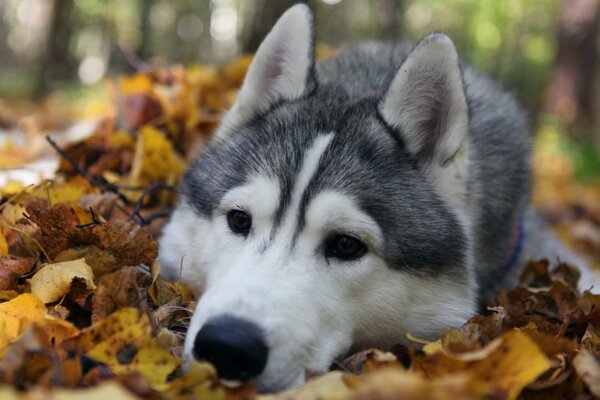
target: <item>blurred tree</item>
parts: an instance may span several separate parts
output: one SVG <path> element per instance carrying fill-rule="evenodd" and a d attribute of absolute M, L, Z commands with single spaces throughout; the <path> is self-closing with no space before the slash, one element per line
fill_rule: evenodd
<path fill-rule="evenodd" d="M 245 0 L 242 5 L 242 12 L 244 16 L 244 22 L 241 37 L 241 48 L 242 52 L 254 52 L 258 47 L 266 35 L 283 12 L 293 5 L 299 2 L 298 0 Z"/>
<path fill-rule="evenodd" d="M 69 44 L 73 33 L 73 14 L 74 8 L 73 0 L 54 0 L 50 19 L 49 30 L 47 38 L 45 51 L 41 54 L 40 61 L 37 67 L 37 77 L 34 89 L 34 96 L 38 97 L 44 94 L 50 89 L 52 82 L 59 81 L 64 81 L 70 79 L 76 75 L 77 64 L 71 53 Z"/>
<path fill-rule="evenodd" d="M 581 135 L 592 135 L 592 128 L 597 112 L 594 106 L 594 82 L 597 72 L 599 51 L 598 46 L 598 39 L 600 31 L 600 0 L 565 0 L 559 22 L 558 39 L 558 49 L 552 70 L 550 83 L 546 99 L 546 109 L 557 116 L 569 126 L 581 128 L 576 131 Z M 596 138 L 597 142 L 600 146 L 600 138 Z"/>
<path fill-rule="evenodd" d="M 150 19 L 151 11 L 157 0 L 146 0 L 141 2 L 140 7 L 140 34 L 141 38 L 138 50 L 139 55 L 142 59 L 147 60 L 153 55 L 151 46 L 152 32 L 151 28 Z"/>

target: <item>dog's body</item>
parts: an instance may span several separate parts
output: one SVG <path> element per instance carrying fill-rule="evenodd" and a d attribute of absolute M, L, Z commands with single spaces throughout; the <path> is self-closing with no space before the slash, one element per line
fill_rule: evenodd
<path fill-rule="evenodd" d="M 186 339 L 185 355 L 212 361 L 225 378 L 252 379 L 263 390 L 275 390 L 304 382 L 305 369 L 326 370 L 334 359 L 353 349 L 375 346 L 384 347 L 403 341 L 407 332 L 421 338 L 434 338 L 444 328 L 462 325 L 476 311 L 478 303 L 499 288 L 513 285 L 529 257 L 578 262 L 545 228 L 528 205 L 530 185 L 530 139 L 524 114 L 513 97 L 459 61 L 452 42 L 442 34 L 431 34 L 415 47 L 370 43 L 342 51 L 334 58 L 314 65 L 310 11 L 298 5 L 285 13 L 258 50 L 235 104 L 212 141 L 188 171 L 183 182 L 181 200 L 161 241 L 161 259 L 166 277 L 177 279 L 182 264 L 181 277 L 197 295 L 202 293 Z"/>

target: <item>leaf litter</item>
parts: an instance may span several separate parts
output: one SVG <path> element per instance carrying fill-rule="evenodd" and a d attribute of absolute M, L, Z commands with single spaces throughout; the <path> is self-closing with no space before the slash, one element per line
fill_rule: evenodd
<path fill-rule="evenodd" d="M 594 398 L 600 395 L 600 296 L 576 290 L 579 274 L 575 266 L 538 261 L 531 262 L 523 273 L 519 287 L 498 293 L 495 306 L 465 322 L 462 327 L 444 331 L 436 342 L 414 341 L 411 345 L 399 344 L 390 349 L 371 349 L 347 356 L 333 372 L 312 375 L 305 385 L 279 393 L 260 396 L 252 385 L 221 381 L 211 364 L 193 362 L 185 368 L 181 357 L 183 340 L 196 301 L 181 282 L 167 282 L 159 273 L 157 236 L 176 200 L 175 187 L 187 163 L 211 135 L 223 111 L 231 105 L 251 58 L 243 57 L 219 69 L 203 67 L 162 69 L 120 78 L 114 98 L 120 112 L 101 121 L 90 137 L 64 147 L 49 141 L 62 157 L 57 177 L 30 188 L 15 183 L 0 189 L 0 399 L 69 399 L 73 398 L 152 399 L 499 399 Z"/>

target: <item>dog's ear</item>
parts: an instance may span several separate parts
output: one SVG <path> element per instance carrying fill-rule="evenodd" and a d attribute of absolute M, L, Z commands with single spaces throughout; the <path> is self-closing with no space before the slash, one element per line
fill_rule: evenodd
<path fill-rule="evenodd" d="M 468 112 L 458 54 L 452 41 L 445 34 L 433 33 L 425 37 L 410 53 L 399 69 L 379 107 L 380 114 L 389 125 L 398 131 L 407 149 L 430 175 L 438 188 L 461 212 L 463 223 L 468 223 L 468 212 L 465 199 L 467 180 L 467 150 Z"/>
<path fill-rule="evenodd" d="M 390 86 L 386 95 L 380 105 L 380 112 L 386 122 L 400 133 L 408 151 L 422 164 L 444 166 L 451 162 L 464 145 L 468 126 L 468 113 L 458 55 L 454 45 L 450 38 L 441 33 L 432 33 L 427 36 L 413 49 L 399 69 Z"/>
<path fill-rule="evenodd" d="M 260 45 L 250 66 L 236 100 L 232 108 L 225 117 L 221 131 L 226 135 L 241 123 L 267 110 L 277 102 L 296 99 L 311 90 L 316 83 L 314 71 L 314 42 L 312 13 L 305 4 L 297 4 L 286 11 L 279 19 Z"/>

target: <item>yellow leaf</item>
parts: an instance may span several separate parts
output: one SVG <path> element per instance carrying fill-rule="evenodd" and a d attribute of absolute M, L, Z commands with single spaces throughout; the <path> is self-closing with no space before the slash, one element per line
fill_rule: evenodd
<path fill-rule="evenodd" d="M 180 364 L 180 359 L 174 356 L 167 351 L 160 348 L 150 338 L 144 342 L 140 342 L 137 352 L 133 359 L 127 364 L 120 364 L 119 359 L 115 358 L 109 365 L 114 374 L 123 374 L 136 372 L 144 376 L 155 390 L 166 390 L 168 387 L 167 378 Z"/>
<path fill-rule="evenodd" d="M 158 346 L 152 337 L 152 328 L 147 315 L 140 314 L 138 310 L 130 308 L 124 308 L 95 324 L 76 338 L 77 346 L 87 351 L 89 357 L 107 364 L 115 374 L 122 374 L 136 372 L 144 376 L 156 390 L 165 390 L 168 386 L 166 382 L 167 378 L 180 364 L 180 360 Z"/>
<path fill-rule="evenodd" d="M 37 400 L 41 399 L 48 400 L 78 400 L 82 399 L 91 400 L 104 400 L 108 399 L 115 400 L 134 400 L 139 399 L 116 382 L 112 381 L 107 381 L 90 388 L 80 389 L 59 389 L 57 388 L 50 390 L 46 388 L 37 388 L 29 392 L 24 395 L 20 393 L 18 398 L 24 400 Z"/>
<path fill-rule="evenodd" d="M 43 319 L 46 313 L 46 308 L 39 298 L 31 294 L 23 294 L 10 301 L 0 304 L 0 347 L 2 347 L 18 337 L 21 332 L 22 332 L 34 322 Z"/>
<path fill-rule="evenodd" d="M 326 374 L 309 382 L 302 386 L 297 388 L 287 390 L 273 395 L 264 395 L 258 396 L 257 400 L 284 400 L 291 399 L 302 400 L 323 399 L 325 400 L 352 399 L 351 392 L 344 382 L 344 374 L 338 371 L 334 371 Z M 388 397 L 391 398 L 400 398 L 400 396 Z M 362 397 L 365 399 L 372 397 Z"/>
<path fill-rule="evenodd" d="M 433 400 L 472 400 L 484 398 L 489 390 L 487 386 L 475 385 L 470 381 L 469 375 L 464 373 L 449 374 L 432 381 L 412 372 L 397 368 L 387 368 L 365 376 L 346 376 L 344 380 L 353 390 L 348 396 L 327 396 L 326 399 L 336 399 L 340 398 L 349 399 L 387 399 L 420 400 L 424 399 Z M 304 398 L 322 398 L 316 396 Z"/>
<path fill-rule="evenodd" d="M 76 201 L 85 194 L 92 192 L 93 188 L 88 181 L 81 177 L 73 177 L 72 181 L 61 183 L 50 182 L 36 186 L 31 192 L 29 196 L 40 198 L 47 199 L 50 206 L 63 203 L 77 202 Z"/>
<path fill-rule="evenodd" d="M 93 273 L 91 268 L 86 262 L 84 257 L 76 260 L 44 265 L 30 280 L 32 294 L 37 296 L 45 303 L 50 303 L 55 301 L 67 294 L 73 280 L 80 279 L 84 281 L 88 289 L 95 289 L 95 285 L 93 281 Z"/>
<path fill-rule="evenodd" d="M 9 301 L 0 304 L 0 353 L 2 353 L 8 345 L 34 323 L 38 324 L 46 333 L 50 341 L 59 344 L 65 339 L 74 335 L 79 331 L 69 322 L 47 315 L 47 309 L 39 298 L 32 294 L 25 293 L 20 295 Z"/>
<path fill-rule="evenodd" d="M 520 331 L 509 331 L 502 336 L 502 342 L 492 354 L 482 360 L 475 362 L 470 370 L 476 381 L 488 383 L 508 393 L 507 399 L 515 399 L 527 385 L 535 381 L 538 377 L 552 366 L 551 362 L 527 334 Z M 493 345 L 492 341 L 489 346 Z"/>
<path fill-rule="evenodd" d="M 20 400 L 24 399 L 24 396 L 11 387 L 7 385 L 0 387 L 0 399 L 7 400 Z"/>
<path fill-rule="evenodd" d="M 140 93 L 151 94 L 153 91 L 153 82 L 150 76 L 145 74 L 136 74 L 131 76 L 122 76 L 120 79 L 120 90 L 123 95 L 126 95 L 134 93 Z"/>
<path fill-rule="evenodd" d="M 134 308 L 123 308 L 118 311 L 103 319 L 97 322 L 90 327 L 84 330 L 75 338 L 76 346 L 86 353 L 99 343 L 104 341 L 121 331 L 132 325 L 137 325 L 142 318 L 147 318 L 140 313 L 140 311 Z M 148 324 L 143 324 L 144 328 L 143 333 L 150 335 L 151 331 Z"/>
<path fill-rule="evenodd" d="M 135 186 L 140 185 L 146 185 L 155 182 L 161 182 L 170 184 L 174 184 L 185 168 L 185 163 L 174 151 L 172 143 L 164 137 L 162 133 L 153 127 L 146 125 L 140 129 L 129 179 L 131 184 Z"/>
<path fill-rule="evenodd" d="M 183 375 L 171 381 L 165 393 L 174 398 L 197 398 L 211 400 L 221 400 L 226 398 L 226 394 L 224 389 L 215 385 L 217 379 L 216 371 L 212 365 L 208 363 L 201 363 L 193 360 Z"/>
<path fill-rule="evenodd" d="M 8 255 L 8 245 L 5 238 L 1 228 L 0 229 L 0 257 L 4 257 L 4 256 Z"/>

